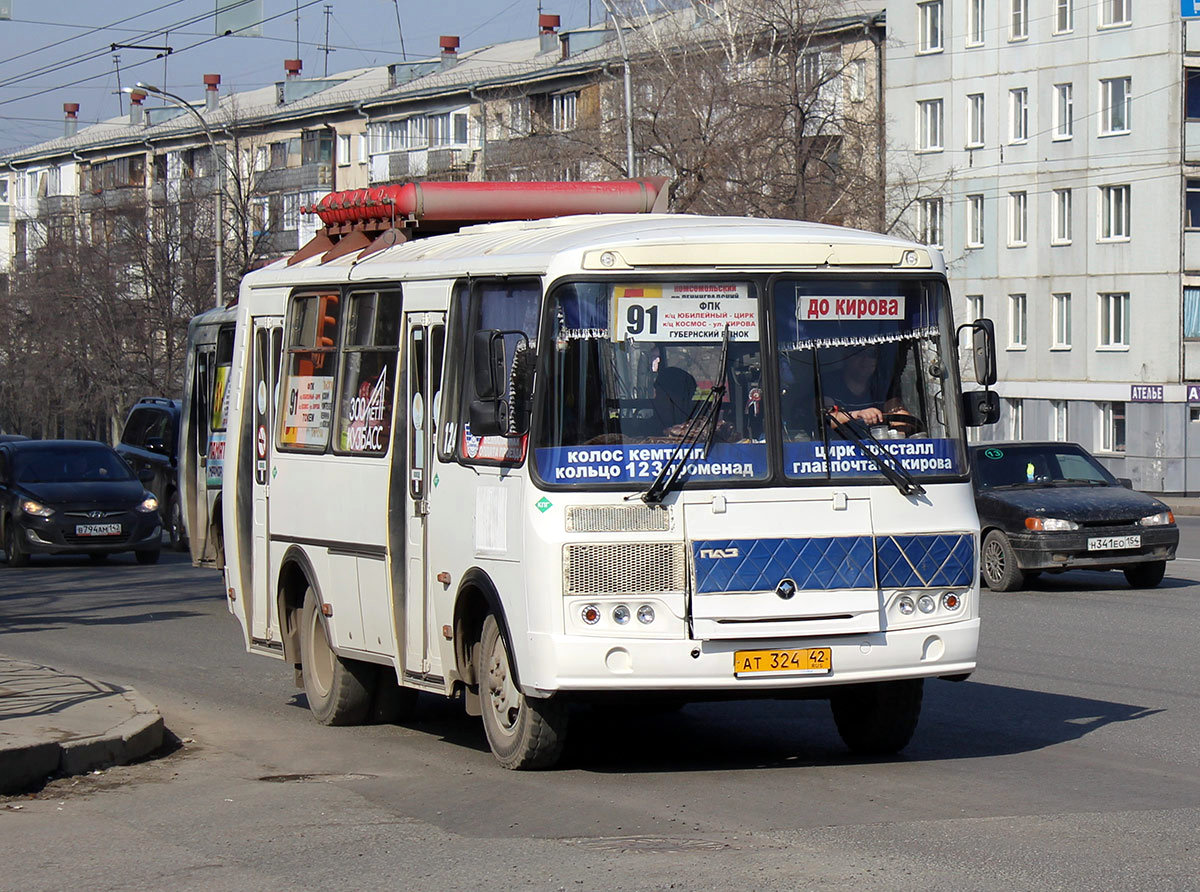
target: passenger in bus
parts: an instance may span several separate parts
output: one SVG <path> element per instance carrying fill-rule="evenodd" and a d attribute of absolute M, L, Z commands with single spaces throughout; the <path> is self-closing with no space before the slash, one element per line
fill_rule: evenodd
<path fill-rule="evenodd" d="M 676 442 L 686 434 L 696 403 L 695 399 L 697 384 L 696 379 L 684 368 L 673 366 L 660 367 L 655 378 L 649 436 L 652 440 L 663 438 Z M 728 422 L 723 419 L 718 422 L 713 439 L 719 442 L 737 442 L 743 439 Z"/>
<path fill-rule="evenodd" d="M 890 385 L 877 374 L 879 367 L 879 346 L 865 345 L 852 349 L 840 363 L 822 364 L 822 394 L 825 410 L 831 419 L 841 423 L 857 420 L 871 428 L 885 425 L 898 436 L 907 436 L 914 431 L 914 425 L 894 417 L 910 415 Z"/>

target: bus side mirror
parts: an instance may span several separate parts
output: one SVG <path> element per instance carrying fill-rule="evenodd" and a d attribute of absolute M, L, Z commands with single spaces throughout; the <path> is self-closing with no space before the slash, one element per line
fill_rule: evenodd
<path fill-rule="evenodd" d="M 967 427 L 977 427 L 996 423 L 999 419 L 1000 411 L 999 396 L 995 391 L 983 390 L 966 392 L 962 394 L 962 404 L 964 423 Z"/>
<path fill-rule="evenodd" d="M 507 435 L 511 437 L 528 433 L 532 407 L 532 397 L 536 359 L 536 353 L 529 345 L 529 341 L 522 339 L 516 346 L 509 378 L 511 398 Z"/>
<path fill-rule="evenodd" d="M 472 359 L 475 397 L 469 404 L 469 417 L 472 435 L 478 437 L 507 435 L 509 425 L 508 406 L 503 397 L 506 381 L 504 337 L 498 330 L 482 330 L 475 333 L 472 340 Z"/>
<path fill-rule="evenodd" d="M 993 323 L 990 318 L 976 319 L 972 327 L 972 351 L 974 359 L 975 376 L 978 383 L 986 387 L 996 384 L 997 376 L 995 336 Z"/>

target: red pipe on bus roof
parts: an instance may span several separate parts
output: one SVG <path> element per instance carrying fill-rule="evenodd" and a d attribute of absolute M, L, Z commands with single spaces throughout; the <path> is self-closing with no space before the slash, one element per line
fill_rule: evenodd
<path fill-rule="evenodd" d="M 638 179 L 598 182 L 428 182 L 399 184 L 329 193 L 311 209 L 327 226 L 372 221 L 417 221 L 470 223 L 536 219 L 577 214 L 618 213 L 645 213 L 666 210 L 665 177 L 647 177 Z"/>

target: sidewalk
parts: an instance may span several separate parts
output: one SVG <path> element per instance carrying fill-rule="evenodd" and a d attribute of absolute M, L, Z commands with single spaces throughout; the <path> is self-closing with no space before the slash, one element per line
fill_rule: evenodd
<path fill-rule="evenodd" d="M 102 767 L 131 762 L 152 752 L 162 745 L 164 727 L 158 709 L 133 689 L 65 673 L 45 666 L 0 656 L 0 793 L 9 793 L 36 786 L 48 776 L 78 774 Z"/>
<path fill-rule="evenodd" d="M 1196 497 L 1154 496 L 1169 506 L 1175 515 L 1180 516 L 1195 516 L 1200 515 L 1200 498 Z"/>

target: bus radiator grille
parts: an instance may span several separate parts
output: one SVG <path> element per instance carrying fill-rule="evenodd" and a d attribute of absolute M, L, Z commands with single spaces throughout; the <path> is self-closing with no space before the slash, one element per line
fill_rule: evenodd
<path fill-rule="evenodd" d="M 566 512 L 566 532 L 660 532 L 670 530 L 670 510 L 664 507 L 641 504 L 625 506 L 569 506 Z"/>
<path fill-rule="evenodd" d="M 687 567 L 686 549 L 682 543 L 615 543 L 611 544 L 569 544 L 564 546 L 564 590 L 568 596 L 630 595 L 681 592 L 685 591 Z"/>

